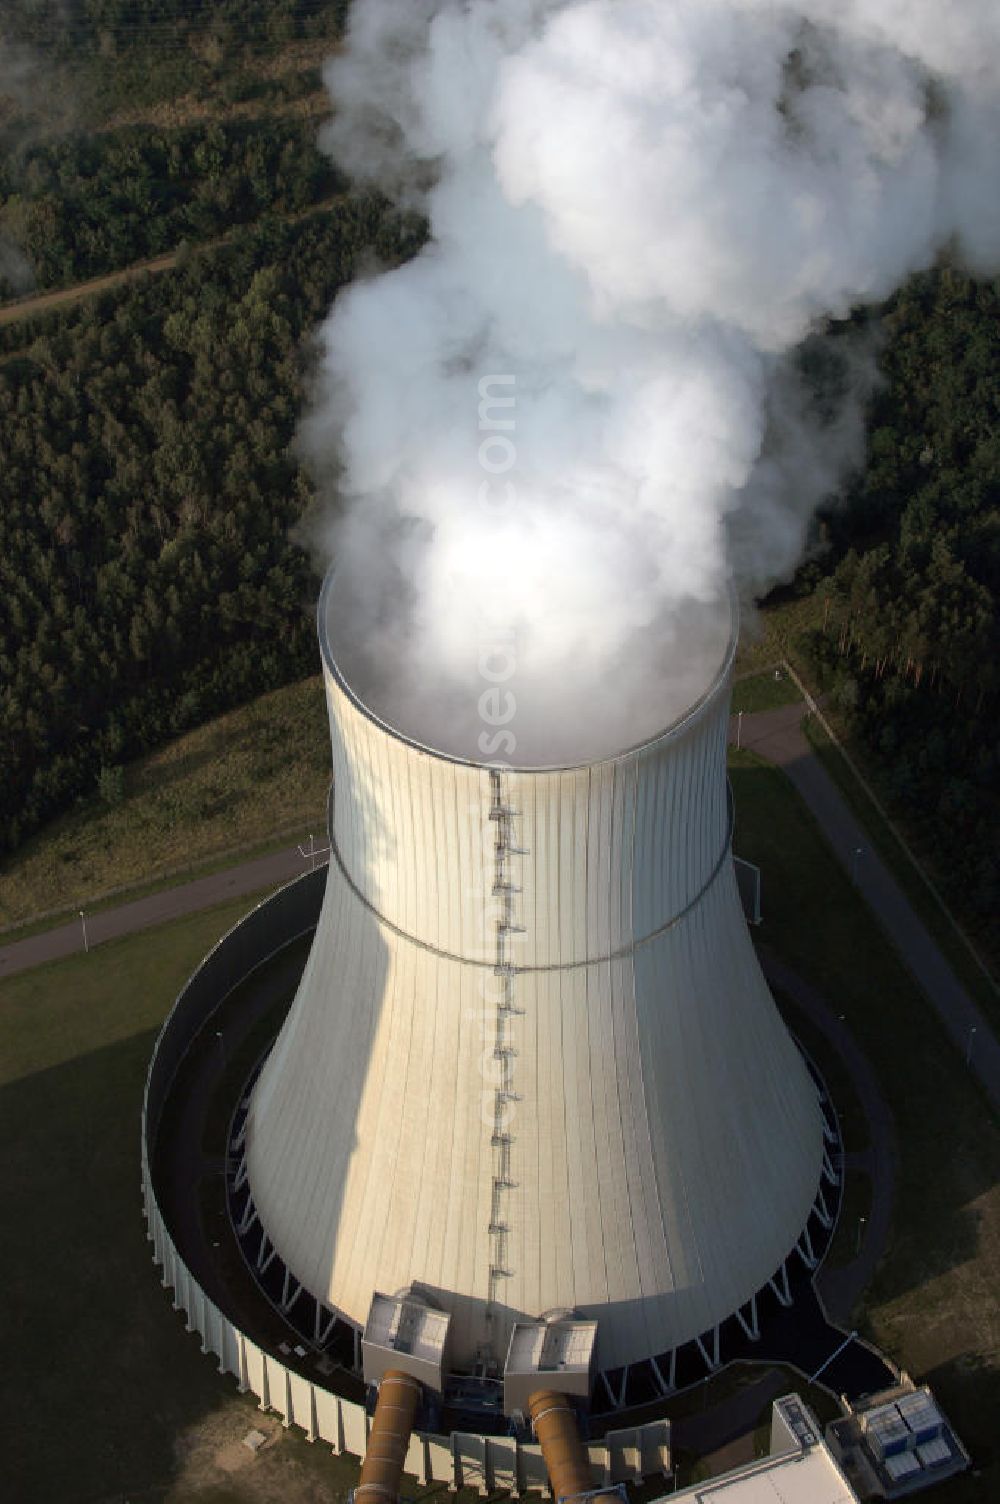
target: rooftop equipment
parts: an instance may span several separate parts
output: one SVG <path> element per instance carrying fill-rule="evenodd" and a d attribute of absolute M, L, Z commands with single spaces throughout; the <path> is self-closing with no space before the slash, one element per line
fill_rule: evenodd
<path fill-rule="evenodd" d="M 896 1408 L 918 1444 L 928 1442 L 940 1436 L 944 1428 L 944 1419 L 931 1394 L 924 1390 L 917 1390 L 897 1400 Z"/>
<path fill-rule="evenodd" d="M 442 1392 L 447 1351 L 450 1319 L 447 1313 L 431 1308 L 419 1294 L 408 1291 L 400 1295 L 390 1297 L 377 1292 L 373 1296 L 362 1340 L 363 1370 L 366 1383 L 375 1383 L 389 1370 L 408 1373 L 433 1391 Z"/>
<path fill-rule="evenodd" d="M 921 1469 L 919 1460 L 912 1451 L 900 1450 L 884 1456 L 883 1463 L 885 1471 L 893 1483 L 898 1483 L 905 1479 L 920 1473 Z"/>
<path fill-rule="evenodd" d="M 864 1492 L 881 1494 L 888 1498 L 902 1497 L 967 1468 L 971 1459 L 927 1386 L 916 1388 L 905 1374 L 897 1387 L 864 1398 L 845 1418 L 830 1423 L 826 1434 L 835 1453 L 858 1472 Z"/>
<path fill-rule="evenodd" d="M 912 1445 L 912 1435 L 894 1403 L 862 1417 L 862 1429 L 873 1453 L 880 1459 L 886 1459 L 905 1450 Z"/>
<path fill-rule="evenodd" d="M 576 1320 L 569 1316 L 560 1316 L 534 1323 L 514 1323 L 504 1373 L 504 1410 L 507 1415 L 528 1415 L 530 1395 L 541 1387 L 554 1388 L 586 1404 L 593 1384 L 593 1368 L 597 1331 L 597 1322 Z"/>

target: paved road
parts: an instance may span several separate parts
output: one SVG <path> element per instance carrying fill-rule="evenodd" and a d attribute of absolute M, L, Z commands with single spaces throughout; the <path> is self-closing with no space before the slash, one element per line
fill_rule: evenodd
<path fill-rule="evenodd" d="M 295 846 L 86 917 L 88 942 L 91 946 L 208 908 L 231 899 L 268 888 L 276 888 L 304 871 L 306 866 L 298 847 Z M 81 952 L 83 948 L 83 927 L 80 919 L 0 948 L 0 980 L 29 968 Z"/>
<path fill-rule="evenodd" d="M 804 706 L 796 704 L 772 711 L 742 715 L 741 745 L 782 768 L 813 814 L 843 867 L 851 876 L 932 1005 L 958 1049 L 965 1057 L 971 1046 L 971 1068 L 983 1084 L 995 1109 L 1000 1111 L 1000 1046 L 988 1021 L 962 985 L 871 842 L 809 744 L 801 727 Z M 732 718 L 730 740 L 736 740 L 736 718 Z"/>

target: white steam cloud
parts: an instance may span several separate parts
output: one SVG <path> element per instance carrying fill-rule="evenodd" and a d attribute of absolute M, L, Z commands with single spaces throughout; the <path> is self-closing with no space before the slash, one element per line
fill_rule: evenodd
<path fill-rule="evenodd" d="M 347 169 L 419 204 L 430 218 L 431 242 L 415 261 L 345 292 L 324 327 L 321 384 L 303 435 L 324 469 L 336 455 L 341 515 L 326 541 L 337 562 L 331 610 L 333 648 L 351 684 L 396 726 L 447 751 L 481 757 L 483 680 L 505 663 L 516 712 L 501 750 L 520 763 L 575 761 L 639 741 L 673 718 L 705 688 L 726 647 L 729 589 L 751 594 L 788 575 L 801 557 L 810 516 L 859 449 L 858 401 L 816 404 L 795 372 L 801 343 L 859 304 L 879 300 L 946 248 L 982 271 L 1000 256 L 1000 8 L 986 0 L 500 0 L 364 0 L 355 7 L 347 49 L 326 71 L 337 112 L 325 143 Z"/>

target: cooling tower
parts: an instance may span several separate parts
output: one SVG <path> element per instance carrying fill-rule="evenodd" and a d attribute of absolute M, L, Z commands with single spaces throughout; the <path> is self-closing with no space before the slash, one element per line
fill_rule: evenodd
<path fill-rule="evenodd" d="M 653 739 L 585 766 L 496 769 L 430 750 L 375 717 L 345 680 L 327 631 L 327 582 L 319 620 L 335 767 L 329 876 L 318 929 L 294 1003 L 252 1094 L 246 1137 L 250 1188 L 264 1231 L 294 1277 L 323 1304 L 363 1327 L 374 1292 L 417 1286 L 451 1315 L 452 1355 L 457 1366 L 503 1361 L 514 1322 L 562 1307 L 598 1320 L 598 1366 L 604 1371 L 664 1353 L 714 1331 L 774 1277 L 806 1228 L 823 1172 L 824 1128 L 815 1086 L 773 1003 L 748 938 L 731 859 L 732 815 L 725 760 L 732 640 L 698 703 Z"/>

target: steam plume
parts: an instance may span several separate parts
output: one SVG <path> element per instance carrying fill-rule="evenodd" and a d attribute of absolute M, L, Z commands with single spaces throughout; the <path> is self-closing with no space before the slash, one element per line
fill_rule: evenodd
<path fill-rule="evenodd" d="M 341 516 L 327 542 L 337 561 L 331 636 L 349 681 L 394 724 L 445 749 L 481 757 L 483 665 L 510 660 L 517 762 L 577 760 L 648 736 L 700 694 L 725 649 L 730 584 L 749 595 L 788 575 L 801 557 L 810 515 L 859 448 L 857 402 L 820 415 L 795 373 L 800 344 L 860 303 L 878 300 L 948 247 L 982 271 L 1000 254 L 999 10 L 987 0 L 640 0 L 366 0 L 355 8 L 346 52 L 326 69 L 337 112 L 325 142 L 344 166 L 425 208 L 433 237 L 418 259 L 343 294 L 324 328 L 321 385 L 303 433 L 323 467 L 337 454 Z"/>

